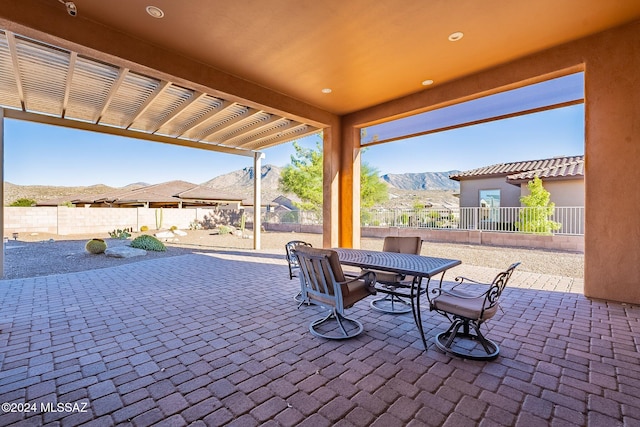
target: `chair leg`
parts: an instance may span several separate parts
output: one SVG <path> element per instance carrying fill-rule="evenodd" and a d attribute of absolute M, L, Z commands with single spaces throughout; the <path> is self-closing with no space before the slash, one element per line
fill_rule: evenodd
<path fill-rule="evenodd" d="M 363 327 L 362 323 L 354 319 L 349 318 L 337 312 L 335 308 L 332 308 L 326 316 L 315 320 L 310 323 L 309 328 L 310 332 L 315 336 L 316 336 L 328 339 L 336 339 L 336 340 L 352 338 L 358 335 L 363 331 Z M 324 327 L 325 331 L 320 330 L 320 326 Z"/>
<path fill-rule="evenodd" d="M 465 326 L 463 321 L 459 319 L 456 319 L 451 325 L 447 331 L 445 332 L 444 337 L 448 337 L 444 345 L 446 348 L 450 348 L 453 343 L 453 340 L 458 336 L 460 327 Z"/>
<path fill-rule="evenodd" d="M 435 343 L 438 348 L 446 353 L 455 355 L 466 359 L 477 360 L 491 360 L 496 358 L 499 353 L 499 349 L 498 345 L 484 336 L 480 330 L 480 323 L 461 318 L 455 318 L 447 330 L 436 335 L 435 339 Z M 471 325 L 475 333 L 471 333 Z M 459 330 L 462 326 L 462 331 Z"/>
<path fill-rule="evenodd" d="M 384 297 L 375 299 L 372 301 L 370 303 L 371 308 L 377 311 L 392 314 L 402 314 L 407 313 L 412 311 L 411 304 L 406 301 L 400 297 L 396 295 L 389 293 Z"/>
<path fill-rule="evenodd" d="M 476 339 L 480 342 L 487 354 L 495 352 L 497 357 L 498 346 L 490 340 L 485 337 L 480 330 L 480 324 L 474 322 L 473 326 L 476 332 Z"/>

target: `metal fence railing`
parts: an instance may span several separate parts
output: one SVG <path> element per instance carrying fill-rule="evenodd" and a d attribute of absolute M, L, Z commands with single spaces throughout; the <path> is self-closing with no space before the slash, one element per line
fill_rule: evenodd
<path fill-rule="evenodd" d="M 263 222 L 270 223 L 297 224 L 311 225 L 314 224 L 322 224 L 322 214 L 309 211 L 281 211 L 275 212 L 271 212 L 266 212 L 262 220 Z"/>
<path fill-rule="evenodd" d="M 463 207 L 465 208 L 417 209 L 361 209 L 361 225 L 369 227 L 398 227 L 440 229 L 474 230 L 567 235 L 584 235 L 584 207 L 566 207 L 544 208 L 516 207 L 485 208 L 480 207 Z M 290 211 L 288 212 L 268 212 L 264 218 L 264 222 L 308 224 L 322 224 L 322 218 L 320 214 L 306 211 Z"/>

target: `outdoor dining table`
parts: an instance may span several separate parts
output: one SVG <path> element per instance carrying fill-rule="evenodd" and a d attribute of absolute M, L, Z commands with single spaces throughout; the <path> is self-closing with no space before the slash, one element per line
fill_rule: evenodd
<path fill-rule="evenodd" d="M 345 248 L 334 248 L 338 255 L 341 264 L 366 269 L 386 271 L 413 277 L 409 294 L 404 296 L 411 300 L 412 311 L 414 320 L 420 334 L 425 350 L 427 350 L 427 345 L 422 324 L 420 305 L 420 295 L 428 290 L 431 279 L 441 273 L 440 285 L 444 277 L 444 272 L 451 268 L 461 264 L 460 260 L 431 257 L 419 255 Z M 426 282 L 423 289 L 423 278 Z"/>

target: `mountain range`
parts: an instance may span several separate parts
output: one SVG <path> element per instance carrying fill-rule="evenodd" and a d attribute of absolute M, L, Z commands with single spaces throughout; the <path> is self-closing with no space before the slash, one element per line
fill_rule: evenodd
<path fill-rule="evenodd" d="M 389 187 L 389 201 L 383 205 L 387 207 L 411 207 L 418 201 L 427 205 L 451 207 L 458 205 L 458 199 L 453 195 L 459 191 L 459 183 L 448 178 L 450 174 L 458 171 L 436 172 L 393 174 L 385 174 L 380 177 Z M 100 184 L 96 185 L 71 187 L 35 185 L 22 186 L 6 182 L 4 184 L 5 198 L 5 204 L 9 204 L 20 198 L 28 198 L 37 200 L 38 202 L 82 195 L 92 195 L 111 192 L 115 190 L 139 188 L 149 184 L 139 182 L 120 188 L 116 188 Z M 252 166 L 215 177 L 199 185 L 219 190 L 224 193 L 241 195 L 248 199 L 253 197 L 253 181 L 254 171 Z M 262 200 L 272 200 L 281 195 L 296 199 L 294 195 L 286 194 L 279 190 L 279 180 L 282 168 L 274 165 L 263 165 L 261 172 Z"/>

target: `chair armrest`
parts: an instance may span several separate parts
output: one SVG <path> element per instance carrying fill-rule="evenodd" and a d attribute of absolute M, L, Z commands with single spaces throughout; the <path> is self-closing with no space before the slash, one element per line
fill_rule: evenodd
<path fill-rule="evenodd" d="M 466 281 L 475 284 L 489 286 L 492 284 L 478 281 L 462 276 L 456 276 L 454 280 L 459 283 L 453 286 L 455 287 L 454 288 L 459 285 Z"/>
<path fill-rule="evenodd" d="M 480 294 L 476 295 L 467 294 L 445 289 L 439 289 L 439 295 L 444 294 L 463 299 L 475 299 L 482 298 L 486 295 L 486 291 Z"/>
<path fill-rule="evenodd" d="M 375 286 L 376 280 L 376 276 L 374 272 L 370 271 L 366 271 L 358 276 L 346 281 L 338 283 L 341 285 L 363 280 L 369 293 L 373 295 L 377 293 Z M 352 275 L 348 277 L 353 277 Z"/>

